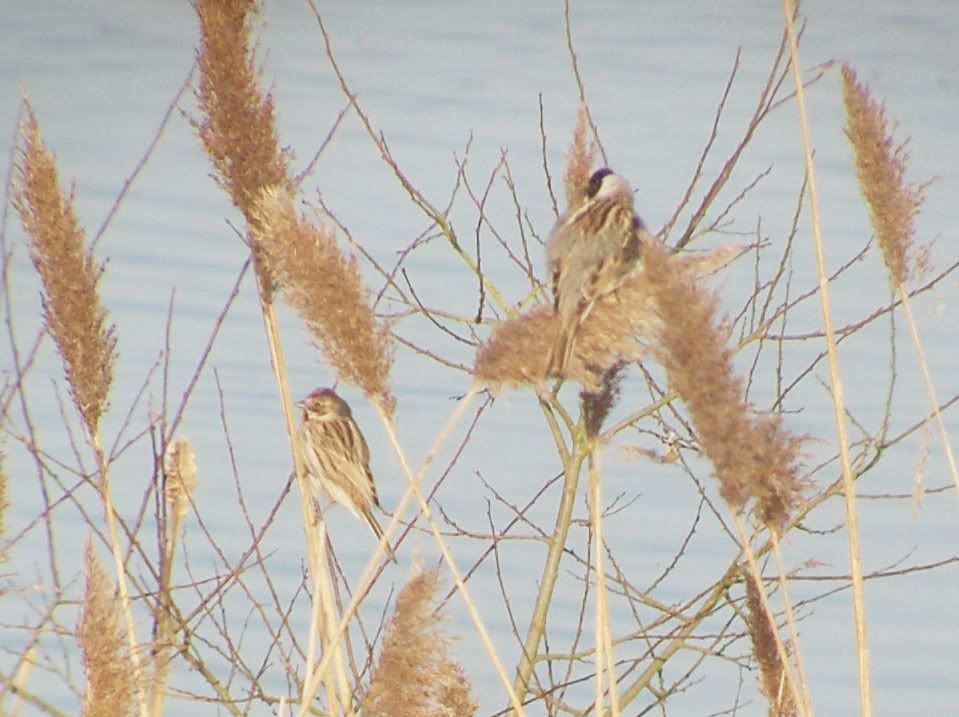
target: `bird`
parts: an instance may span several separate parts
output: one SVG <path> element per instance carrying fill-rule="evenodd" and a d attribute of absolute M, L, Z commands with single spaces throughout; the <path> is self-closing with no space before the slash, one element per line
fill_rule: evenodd
<path fill-rule="evenodd" d="M 296 404 L 302 411 L 302 422 L 300 430 L 300 443 L 304 466 L 313 499 L 318 506 L 323 499 L 346 506 L 355 516 L 368 524 L 377 539 L 382 539 L 383 531 L 373 513 L 373 508 L 380 506 L 370 463 L 370 451 L 364 435 L 353 417 L 351 407 L 332 388 L 318 388 Z M 390 558 L 396 563 L 395 555 L 387 543 Z"/>
<path fill-rule="evenodd" d="M 547 376 L 565 377 L 574 349 L 576 331 L 587 317 L 597 301 L 622 286 L 637 266 L 641 251 L 640 235 L 646 228 L 634 209 L 634 193 L 628 181 L 606 166 L 595 171 L 588 181 L 585 203 L 560 217 L 551 232 L 546 247 L 548 267 L 554 299 L 553 306 L 560 326 L 547 360 Z"/>

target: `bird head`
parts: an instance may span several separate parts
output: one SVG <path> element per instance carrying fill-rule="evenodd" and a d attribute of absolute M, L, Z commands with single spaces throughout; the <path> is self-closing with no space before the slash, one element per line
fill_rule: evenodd
<path fill-rule="evenodd" d="M 591 176 L 587 186 L 586 194 L 589 201 L 594 201 L 600 199 L 614 199 L 625 200 L 631 205 L 633 201 L 633 190 L 627 181 L 622 177 L 614 173 L 611 169 L 605 167 L 595 171 Z"/>
<path fill-rule="evenodd" d="M 295 404 L 303 410 L 304 419 L 325 420 L 334 420 L 348 417 L 352 414 L 349 405 L 330 388 L 317 388 L 305 398 Z"/>

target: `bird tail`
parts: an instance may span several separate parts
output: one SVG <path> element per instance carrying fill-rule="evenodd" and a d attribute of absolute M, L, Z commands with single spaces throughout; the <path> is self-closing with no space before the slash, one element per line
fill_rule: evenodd
<path fill-rule="evenodd" d="M 363 516 L 368 523 L 377 539 L 382 540 L 384 533 L 381 527 L 373 514 L 371 509 L 367 509 L 363 511 Z M 386 541 L 385 546 L 389 557 L 394 564 L 398 564 L 397 558 L 388 541 Z"/>
<path fill-rule="evenodd" d="M 547 375 L 561 378 L 565 378 L 569 364 L 574 350 L 576 330 L 579 323 L 575 321 L 566 326 L 561 326 L 550 351 L 547 361 Z"/>

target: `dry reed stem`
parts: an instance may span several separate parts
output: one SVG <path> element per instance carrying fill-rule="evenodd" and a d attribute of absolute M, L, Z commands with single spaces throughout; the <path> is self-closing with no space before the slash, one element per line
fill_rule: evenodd
<path fill-rule="evenodd" d="M 618 717 L 620 713 L 617 678 L 614 666 L 615 662 L 612 645 L 607 597 L 606 573 L 604 560 L 606 548 L 603 533 L 601 475 L 598 447 L 594 443 L 591 448 L 589 463 L 590 493 L 590 517 L 594 546 L 594 555 L 597 586 L 595 612 L 595 628 L 596 700 L 595 707 L 599 714 L 604 714 L 604 694 L 603 671 L 607 676 L 608 691 L 610 696 L 610 712 L 613 717 Z"/>
<path fill-rule="evenodd" d="M 192 122 L 217 172 L 219 182 L 245 216 L 249 232 L 255 231 L 254 202 L 265 187 L 272 186 L 293 188 L 289 173 L 289 154 L 279 146 L 272 97 L 260 90 L 250 43 L 251 16 L 258 9 L 254 0 L 198 0 L 195 6 L 200 24 L 201 39 L 197 57 L 200 76 L 196 95 L 205 119 Z M 316 519 L 302 464 L 291 394 L 272 300 L 275 286 L 264 265 L 256 245 L 252 246 L 264 323 L 301 494 L 301 505 L 311 571 L 320 574 L 321 584 L 329 588 L 328 570 L 316 550 L 314 531 Z M 341 646 L 326 645 L 326 654 L 335 655 L 336 674 L 341 684 L 346 683 Z M 325 682 L 331 710 L 341 703 L 333 677 Z M 335 623 L 332 603 L 321 605 L 326 623 Z M 323 589 L 320 596 L 333 592 Z"/>
<path fill-rule="evenodd" d="M 794 608 L 789 594 L 788 579 L 782 554 L 780 537 L 774 533 L 771 539 L 773 552 L 776 562 L 780 589 L 790 635 L 791 645 L 799 647 L 799 637 Z M 805 665 L 801 650 L 796 649 L 795 654 L 799 680 L 799 690 L 804 700 L 803 709 L 804 714 L 812 715 L 811 697 Z"/>
<path fill-rule="evenodd" d="M 291 195 L 283 189 L 271 188 L 263 192 L 254 210 L 254 239 L 271 274 L 281 286 L 285 298 L 298 312 L 313 335 L 314 342 L 341 379 L 360 387 L 369 398 L 392 408 L 394 402 L 389 383 L 393 354 L 392 338 L 388 326 L 381 326 L 374 313 L 355 258 L 342 253 L 332 232 L 311 222 L 296 212 Z"/>
<path fill-rule="evenodd" d="M 722 496 L 736 512 L 741 511 L 749 500 L 754 499 L 760 519 L 772 529 L 780 531 L 801 499 L 805 487 L 798 477 L 798 459 L 803 439 L 784 431 L 780 415 L 756 415 L 746 401 L 743 380 L 736 375 L 733 364 L 734 349 L 728 342 L 728 330 L 716 320 L 719 301 L 717 296 L 698 287 L 690 274 L 674 260 L 664 246 L 648 245 L 644 253 L 645 270 L 660 319 L 657 352 L 667 371 L 671 387 L 687 404 L 703 450 L 714 465 Z"/>
<path fill-rule="evenodd" d="M 261 308 L 273 367 L 281 398 L 281 402 L 301 498 L 300 503 L 311 573 L 320 582 L 321 590 L 313 595 L 313 611 L 321 610 L 324 625 L 337 624 L 327 563 L 322 558 L 320 543 L 325 541 L 325 526 L 320 515 L 315 514 L 311 490 L 309 486 L 307 473 L 303 464 L 296 421 L 283 351 L 279 336 L 273 303 L 266 303 L 261 300 Z M 323 633 L 324 665 L 332 658 L 334 675 L 322 674 L 321 679 L 327 692 L 329 709 L 332 715 L 338 714 L 338 709 L 350 696 L 340 694 L 337 685 L 346 683 L 343 656 L 343 646 L 339 639 L 342 633 L 339 629 L 333 641 L 326 641 L 327 631 Z M 312 697 L 303 697 L 304 702 L 310 702 Z M 323 537 L 319 540 L 318 533 Z"/>
<path fill-rule="evenodd" d="M 444 427 L 437 436 L 423 464 L 414 479 L 410 481 L 379 541 L 375 551 L 358 583 L 359 587 L 354 591 L 352 599 L 347 609 L 343 611 L 338 625 L 332 633 L 335 640 L 340 640 L 345 632 L 346 628 L 369 589 L 375 571 L 386 554 L 386 546 L 392 534 L 399 525 L 414 496 L 414 488 L 420 484 L 438 452 L 480 389 L 474 384 L 458 403 Z M 325 675 L 333 656 L 327 651 L 314 670 L 321 676 Z M 302 700 L 307 701 L 313 698 L 311 694 L 304 693 Z M 385 409 L 380 409 L 381 416 L 386 416 Z"/>
<path fill-rule="evenodd" d="M 31 676 L 38 661 L 38 646 L 36 642 L 32 642 L 18 664 L 14 673 L 5 686 L 17 697 L 12 706 L 5 714 L 14 717 L 21 717 L 23 710 L 31 695 L 28 689 Z"/>
<path fill-rule="evenodd" d="M 470 695 L 471 688 L 463 668 L 449 656 L 448 649 L 452 641 L 442 630 L 443 612 L 434 609 L 441 583 L 439 568 L 415 574 L 398 595 L 394 612 L 387 627 L 380 655 L 372 674 L 371 684 L 363 702 L 363 714 L 372 717 L 416 716 L 429 717 L 469 717 L 477 712 L 478 704 Z"/>
<path fill-rule="evenodd" d="M 311 612 L 306 660 L 306 670 L 302 690 L 303 695 L 315 693 L 313 665 L 316 659 L 317 643 L 317 637 L 320 633 L 321 625 L 326 629 L 327 623 L 320 607 L 320 601 L 314 599 Z M 320 522 L 316 527 L 319 535 L 315 549 L 318 555 L 322 555 L 327 546 L 327 535 L 324 522 Z M 320 572 L 312 571 L 312 587 L 314 596 L 321 592 Z M 298 715 L 309 715 L 309 705 L 312 700 L 302 699 Z"/>
<path fill-rule="evenodd" d="M 30 239 L 30 254 L 43 286 L 42 304 L 45 322 L 63 360 L 70 395 L 91 437 L 98 432 L 100 419 L 106 408 L 116 354 L 116 335 L 98 295 L 97 288 L 103 269 L 85 246 L 85 234 L 77 219 L 72 197 L 65 196 L 61 190 L 54 154 L 42 142 L 36 118 L 28 104 L 22 130 L 25 145 L 17 173 L 13 202 L 20 214 L 23 226 Z"/>
<path fill-rule="evenodd" d="M 892 282 L 901 297 L 929 399 L 944 447 L 955 488 L 959 493 L 959 470 L 940 408 L 938 398 L 905 285 L 909 279 L 924 272 L 928 265 L 928 246 L 918 246 L 915 241 L 915 219 L 924 200 L 924 187 L 908 183 L 906 176 L 907 152 L 905 143 L 896 144 L 881 102 L 872 99 L 868 89 L 857 81 L 856 73 L 848 64 L 842 67 L 843 97 L 847 115 L 846 135 L 853 149 L 859 185 L 869 207 L 872 223 Z"/>
<path fill-rule="evenodd" d="M 80 618 L 77 627 L 77 638 L 82 654 L 86 683 L 83 714 L 87 717 L 122 717 L 133 713 L 135 695 L 137 691 L 136 672 L 130 670 L 130 654 L 124 642 L 123 631 L 121 627 L 121 608 L 114 596 L 114 588 L 112 582 L 95 557 L 92 545 L 88 544 L 85 551 L 85 564 L 86 586 Z"/>
<path fill-rule="evenodd" d="M 864 591 L 854 475 L 852 469 L 847 431 L 844 391 L 840 374 L 835 332 L 831 314 L 830 288 L 826 268 L 813 155 L 794 18 L 798 6 L 791 0 L 783 0 L 783 4 L 798 111 L 800 121 L 812 219 L 824 329 L 831 376 L 832 394 L 842 472 L 843 488 L 847 518 L 848 539 L 851 567 L 859 672 L 860 700 L 862 717 L 872 717 L 872 700 L 869 646 L 866 622 Z"/>
<path fill-rule="evenodd" d="M 154 643 L 154 665 L 150 701 L 150 714 L 157 717 L 163 714 L 166 693 L 165 689 L 169 676 L 173 646 L 172 594 L 171 590 L 173 566 L 177 547 L 181 538 L 185 518 L 190 508 L 197 483 L 197 468 L 192 444 L 188 438 L 182 438 L 169 444 L 164 458 L 165 486 L 165 498 L 169 519 L 163 552 L 157 636 Z"/>

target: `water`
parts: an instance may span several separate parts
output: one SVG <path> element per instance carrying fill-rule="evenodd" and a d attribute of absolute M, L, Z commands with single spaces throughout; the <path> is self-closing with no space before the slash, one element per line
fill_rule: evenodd
<path fill-rule="evenodd" d="M 542 93 L 548 158 L 557 188 L 578 99 L 567 52 L 561 4 L 370 5 L 323 8 L 339 63 L 406 175 L 438 206 L 446 205 L 470 137 L 467 177 L 479 195 L 505 149 L 524 211 L 541 238 L 554 220 L 542 173 L 537 97 Z M 653 228 L 668 220 L 694 169 L 738 47 L 743 48 L 739 72 L 697 200 L 741 136 L 781 38 L 781 8 L 742 2 L 573 7 L 573 37 L 587 93 L 612 165 L 639 188 L 638 207 Z M 11 3 L 4 10 L 0 111 L 11 137 L 21 95 L 29 96 L 66 181 L 75 179 L 81 221 L 94 232 L 138 162 L 191 66 L 197 26 L 188 2 L 124 4 L 91 1 Z M 186 121 L 175 116 L 96 251 L 110 262 L 101 293 L 117 327 L 121 350 L 105 433 L 110 443 L 133 405 L 131 438 L 164 403 L 159 361 L 171 299 L 169 402 L 177 406 L 247 254 L 224 219 L 239 225 L 237 213 L 208 176 L 209 167 Z M 802 58 L 807 68 L 833 58 L 851 61 L 911 139 L 910 174 L 918 180 L 936 177 L 918 222 L 921 240 L 939 239 L 933 256 L 942 268 L 958 258 L 950 238 L 959 218 L 956 50 L 959 10 L 947 1 L 923 4 L 811 5 Z M 182 430 L 195 443 L 201 472 L 197 501 L 204 524 L 232 566 L 250 544 L 235 486 L 257 526 L 265 519 L 289 472 L 289 457 L 252 281 L 246 277 L 185 412 Z M 947 714 L 956 695 L 955 566 L 868 582 L 867 588 L 876 714 Z M 487 509 L 499 531 L 515 515 L 479 482 L 482 475 L 510 505 L 523 506 L 560 465 L 531 394 L 512 391 L 488 408 L 438 497 L 445 511 L 464 529 L 488 534 Z M 348 114 L 304 195 L 320 193 L 357 239 L 385 266 L 430 224 L 391 175 L 356 118 Z M 298 170 L 313 155 L 344 103 L 309 7 L 298 3 L 267 3 L 259 58 L 276 96 L 280 136 L 296 153 Z M 641 589 L 667 567 L 695 520 L 697 487 L 674 470 L 625 458 L 615 446 L 606 452 L 604 494 L 637 500 L 607 522 L 607 538 L 624 571 Z M 760 218 L 772 265 L 789 229 L 803 170 L 797 115 L 789 104 L 769 116 L 725 193 L 730 199 L 771 163 L 774 170 L 734 213 L 736 236 L 709 236 L 701 247 L 750 240 Z M 862 248 L 870 233 L 846 147 L 836 71 L 810 89 L 808 97 L 829 266 L 835 269 Z M 907 500 L 861 502 L 863 558 L 866 573 L 934 562 L 955 555 L 955 497 L 947 492 L 930 496 L 917 516 Z M 855 645 L 849 594 L 845 590 L 817 602 L 801 625 L 802 649 L 818 714 L 852 714 L 857 708 Z M 415 462 L 424 455 L 469 379 L 400 348 L 393 376 L 402 444 Z M 850 412 L 873 434 L 879 428 L 888 380 L 888 319 L 882 319 L 842 346 L 843 372 Z M 710 584 L 735 556 L 732 544 L 706 509 L 682 558 L 653 596 L 677 604 Z M 406 265 L 423 304 L 469 314 L 476 311 L 475 281 L 439 239 L 413 255 Z M 705 668 L 706 679 L 669 699 L 679 714 L 709 714 L 733 707 L 742 678 L 739 714 L 764 714 L 752 674 L 735 666 L 742 642 Z M 915 306 L 941 397 L 959 392 L 954 363 L 956 279 L 949 277 Z M 70 457 L 55 397 L 63 392 L 59 359 L 46 341 L 27 383 L 39 444 L 53 456 Z M 288 500 L 261 545 L 282 606 L 294 597 L 305 559 L 295 500 Z M 40 511 L 35 467 L 19 440 L 25 423 L 15 402 L 5 438 L 12 489 L 8 533 L 17 534 Z M 824 362 L 787 402 L 789 428 L 814 435 L 813 457 L 829 455 L 834 441 Z M 14 216 L 8 226 L 15 333 L 22 352 L 40 327 L 37 282 Z M 833 288 L 837 326 L 857 321 L 889 297 L 881 261 L 872 253 Z M 459 600 L 452 600 L 448 628 L 486 715 L 504 706 L 498 682 Z M 502 577 L 521 633 L 529 617 L 544 552 L 538 542 L 501 542 Z M 792 569 L 815 560 L 806 577 L 848 573 L 845 533 L 840 531 L 792 536 L 785 547 Z M 382 503 L 395 506 L 405 482 L 374 412 L 353 390 L 343 389 L 370 440 Z M 490 558 L 469 584 L 507 666 L 519 655 Z M 859 486 L 865 494 L 910 493 L 921 446 L 915 434 L 891 450 Z M 280 311 L 294 393 L 333 382 L 294 315 Z M 926 403 L 904 326 L 898 325 L 899 365 L 891 434 L 924 416 Z M 212 620 L 226 620 L 253 665 L 262 660 L 270 639 L 240 589 L 230 590 L 224 611 L 199 626 L 215 636 Z M 580 570 L 567 558 L 550 620 L 550 650 L 568 650 L 580 608 Z M 119 458 L 113 473 L 121 509 L 132 516 L 154 467 L 143 440 Z M 43 532 L 35 528 L 11 553 L 9 586 L 49 589 Z M 401 565 L 378 584 L 363 611 L 369 629 L 406 577 L 414 554 L 430 564 L 438 554 L 430 539 L 417 537 L 403 545 Z M 331 513 L 331 528 L 341 561 L 355 581 L 371 539 L 343 510 Z M 418 318 L 398 321 L 398 334 L 468 366 L 473 351 Z M 484 266 L 510 300 L 520 300 L 529 284 L 487 232 L 483 234 Z M 68 581 L 76 577 L 85 527 L 69 509 L 56 512 L 62 572 Z M 194 580 L 227 571 L 192 517 L 185 540 Z M 793 265 L 793 295 L 815 285 L 808 215 L 801 220 Z M 728 310 L 736 313 L 754 281 L 748 261 L 732 268 L 719 282 Z M 486 211 L 509 240 L 517 234 L 512 200 L 498 179 Z M 468 250 L 475 249 L 476 208 L 461 192 L 450 216 Z M 787 383 L 804 369 L 821 345 L 788 343 L 784 371 Z M 59 680 L 34 675 L 32 686 L 69 713 L 78 704 Z M 632 373 L 613 421 L 645 406 L 644 384 Z M 2 597 L 3 623 L 19 624 L 37 619 L 15 592 Z M 286 693 L 283 658 L 273 651 L 261 685 L 272 694 Z M 827 532 L 842 522 L 842 506 L 835 500 L 808 519 L 807 528 Z M 770 353 L 760 361 L 753 399 L 768 406 L 774 363 Z M 785 333 L 802 334 L 822 324 L 812 303 L 793 314 Z M 528 513 L 536 524 L 549 526 L 560 494 L 556 485 Z M 618 597 L 612 602 L 614 635 L 638 629 L 629 605 Z M 459 565 L 470 566 L 486 541 L 453 540 Z M 928 485 L 945 485 L 948 477 L 938 447 L 930 459 Z M 825 592 L 838 584 L 811 580 L 794 584 L 797 600 Z M 257 567 L 244 574 L 250 590 L 275 613 Z M 670 685 L 698 655 L 692 652 L 663 671 L 663 685 Z M 170 714 L 208 714 L 205 703 L 177 700 Z M 173 685 L 206 694 L 203 683 L 183 668 Z M 465 435 L 461 424 L 437 464 L 443 468 Z M 292 630 L 305 640 L 307 617 L 301 597 Z M 617 649 L 620 657 L 639 657 L 647 643 L 634 641 Z M 8 630 L 3 647 L 19 652 L 24 633 Z M 572 546 L 585 556 L 585 530 L 574 526 Z M 619 443 L 654 445 L 642 434 L 624 433 Z M 566 697 L 583 705 L 592 687 L 587 684 Z M 229 664 L 208 654 L 212 668 L 225 677 Z M 364 263 L 370 287 L 379 290 L 383 280 Z M 646 693 L 626 711 L 634 715 L 650 700 Z M 837 476 L 832 466 L 816 476 L 820 484 Z M 221 423 L 217 379 L 222 388 L 226 427 Z M 227 436 L 236 455 L 237 476 L 232 471 Z M 582 644 L 591 645 L 590 615 Z M 149 526 L 142 540 L 153 555 Z M 179 106 L 193 113 L 189 93 Z M 709 471 L 690 456 L 704 480 Z M 149 375 L 145 396 L 132 403 Z"/>

